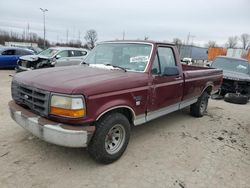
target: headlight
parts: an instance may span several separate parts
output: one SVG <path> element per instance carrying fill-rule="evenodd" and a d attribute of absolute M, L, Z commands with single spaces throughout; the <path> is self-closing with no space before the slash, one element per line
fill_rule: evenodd
<path fill-rule="evenodd" d="M 56 95 L 52 95 L 50 103 L 50 114 L 67 117 L 76 118 L 84 117 L 86 114 L 86 109 L 84 99 L 82 96 L 68 96 Z"/>

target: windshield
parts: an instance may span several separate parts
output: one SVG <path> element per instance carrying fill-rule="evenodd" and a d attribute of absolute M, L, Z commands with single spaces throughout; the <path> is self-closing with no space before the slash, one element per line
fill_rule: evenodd
<path fill-rule="evenodd" d="M 232 71 L 236 71 L 236 72 L 248 74 L 249 72 L 249 63 L 247 61 L 234 59 L 224 58 L 218 57 L 220 58 L 216 58 L 212 65 L 212 67 L 217 68 L 224 70 Z"/>
<path fill-rule="evenodd" d="M 48 57 L 53 57 L 59 50 L 48 48 L 50 49 L 47 49 L 39 53 L 39 55 L 42 55 Z"/>
<path fill-rule="evenodd" d="M 130 71 L 144 71 L 147 65 L 149 60 L 152 47 L 150 44 L 124 43 L 102 43 L 104 44 L 100 44 L 94 48 L 86 58 L 83 62 L 90 64 L 109 64 L 114 66 L 118 66 Z"/>

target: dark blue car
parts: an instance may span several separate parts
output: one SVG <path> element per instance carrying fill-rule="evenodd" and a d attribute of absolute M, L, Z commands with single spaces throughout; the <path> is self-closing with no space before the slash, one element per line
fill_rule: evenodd
<path fill-rule="evenodd" d="M 29 55 L 34 55 L 34 52 L 32 50 L 20 48 L 12 47 L 3 47 L 5 48 L 0 48 L 0 68 L 15 68 L 17 66 L 17 62 L 20 56 Z"/>

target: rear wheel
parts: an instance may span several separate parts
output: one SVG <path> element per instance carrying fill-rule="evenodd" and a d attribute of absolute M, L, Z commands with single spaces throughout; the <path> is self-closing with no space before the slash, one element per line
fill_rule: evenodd
<path fill-rule="evenodd" d="M 130 124 L 128 120 L 123 114 L 119 113 L 109 113 L 96 123 L 96 131 L 88 147 L 88 150 L 91 157 L 97 161 L 106 164 L 111 163 L 117 160 L 121 157 L 125 150 L 128 144 L 130 136 Z"/>
<path fill-rule="evenodd" d="M 207 92 L 204 92 L 199 98 L 197 102 L 191 105 L 190 110 L 192 116 L 197 117 L 202 117 L 206 111 L 207 110 L 209 95 Z"/>

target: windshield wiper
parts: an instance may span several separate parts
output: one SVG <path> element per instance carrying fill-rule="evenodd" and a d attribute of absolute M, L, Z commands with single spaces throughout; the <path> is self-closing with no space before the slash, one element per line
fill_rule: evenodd
<path fill-rule="evenodd" d="M 107 66 L 111 66 L 115 68 L 119 68 L 120 69 L 125 71 L 123 72 L 127 72 L 126 68 L 121 67 L 116 65 L 108 64 L 103 64 Z"/>

